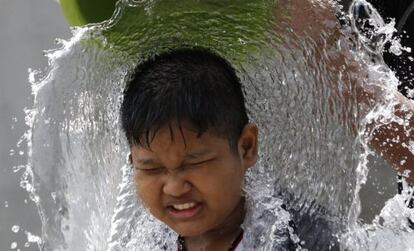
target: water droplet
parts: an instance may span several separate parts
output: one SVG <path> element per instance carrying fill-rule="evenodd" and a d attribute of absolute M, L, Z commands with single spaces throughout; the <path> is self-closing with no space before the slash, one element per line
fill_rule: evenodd
<path fill-rule="evenodd" d="M 11 231 L 15 233 L 19 232 L 20 228 L 18 225 L 14 225 L 11 229 Z"/>
<path fill-rule="evenodd" d="M 13 166 L 12 169 L 14 173 L 16 173 L 25 168 L 25 166 L 23 165 L 19 165 L 17 166 Z"/>
<path fill-rule="evenodd" d="M 27 234 L 27 239 L 29 243 L 36 243 L 40 244 L 41 243 L 41 239 L 40 237 L 33 234 L 29 232 L 25 232 L 26 236 Z"/>
<path fill-rule="evenodd" d="M 8 201 L 4 201 L 4 207 L 7 208 L 8 208 L 9 204 L 8 206 Z"/>
<path fill-rule="evenodd" d="M 12 242 L 10 248 L 12 249 L 16 249 L 17 247 L 17 243 L 16 242 Z"/>
<path fill-rule="evenodd" d="M 51 196 L 56 203 L 56 192 L 52 192 L 51 195 Z"/>
<path fill-rule="evenodd" d="M 408 144 L 404 143 L 402 143 L 402 146 L 406 148 L 412 153 L 414 154 L 414 141 L 409 141 Z"/>

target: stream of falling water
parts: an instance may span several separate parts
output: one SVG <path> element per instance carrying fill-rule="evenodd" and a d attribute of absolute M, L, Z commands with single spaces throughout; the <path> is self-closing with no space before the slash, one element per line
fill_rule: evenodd
<path fill-rule="evenodd" d="M 196 45 L 212 48 L 233 63 L 244 85 L 250 117 L 260 127 L 260 161 L 246 176 L 246 189 L 248 212 L 244 225 L 246 250 L 283 250 L 283 231 L 292 231 L 288 224 L 289 220 L 296 217 L 281 207 L 286 204 L 295 213 L 326 221 L 344 250 L 392 250 L 406 250 L 414 245 L 413 232 L 406 228 L 407 213 L 397 195 L 388 202 L 380 214 L 370 225 L 358 222 L 360 207 L 358 192 L 367 175 L 367 157 L 371 152 L 364 142 L 364 126 L 375 119 L 383 123 L 395 120 L 392 111 L 398 82 L 393 73 L 381 62 L 380 57 L 385 42 L 392 42 L 394 51 L 405 50 L 392 35 L 394 23 L 385 23 L 370 5 L 364 1 L 354 1 L 349 13 L 342 13 L 349 24 L 341 28 L 334 14 L 335 5 L 329 1 L 245 1 L 239 0 L 228 3 L 217 1 L 182 1 L 172 4 L 167 1 L 120 1 L 112 19 L 106 22 L 73 30 L 73 37 L 68 41 L 61 41 L 61 48 L 48 52 L 49 68 L 45 73 L 32 72 L 31 77 L 34 99 L 33 108 L 27 111 L 29 160 L 23 184 L 36 202 L 42 222 L 42 235 L 38 242 L 40 250 L 175 250 L 176 234 L 151 217 L 135 196 L 131 170 L 127 163 L 128 146 L 120 129 L 119 111 L 122 92 L 130 72 L 138 62 L 148 54 L 175 47 Z M 357 85 L 372 88 L 380 87 L 388 89 L 383 103 L 365 107 L 357 102 Z M 372 29 L 363 31 L 357 22 L 358 18 L 353 10 L 362 6 L 371 10 L 369 17 Z M 314 233 L 313 238 L 304 240 L 296 236 L 296 241 L 306 246 L 319 238 Z M 140 22 L 134 20 L 139 15 Z"/>

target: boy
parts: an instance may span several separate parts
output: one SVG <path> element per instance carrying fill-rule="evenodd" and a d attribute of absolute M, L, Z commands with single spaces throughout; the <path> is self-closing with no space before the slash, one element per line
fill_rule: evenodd
<path fill-rule="evenodd" d="M 179 234 L 179 250 L 242 250 L 239 244 L 243 234 L 241 227 L 244 217 L 244 209 L 242 191 L 243 181 L 246 170 L 255 164 L 258 156 L 258 128 L 248 121 L 241 85 L 232 67 L 223 59 L 212 53 L 202 49 L 181 49 L 162 54 L 140 65 L 126 90 L 121 110 L 123 127 L 131 148 L 131 161 L 135 170 L 135 179 L 137 191 L 142 201 L 152 214 Z"/>
<path fill-rule="evenodd" d="M 139 65 L 125 92 L 121 109 L 122 125 L 131 148 L 130 160 L 135 170 L 135 182 L 137 191 L 143 203 L 154 216 L 166 224 L 180 235 L 178 242 L 178 250 L 242 250 L 240 242 L 243 237 L 242 223 L 245 215 L 242 189 L 245 172 L 256 163 L 258 155 L 258 127 L 248 121 L 241 84 L 230 64 L 217 55 L 205 49 L 194 49 L 179 49 L 161 54 Z M 313 219 L 292 211 L 292 221 L 288 223 L 293 229 L 298 228 L 297 233 L 301 240 L 306 240 L 304 247 L 314 250 L 338 249 L 338 243 L 333 235 L 335 226 L 323 219 Z M 299 244 L 294 242 L 288 233 L 286 249 L 295 249 Z"/>

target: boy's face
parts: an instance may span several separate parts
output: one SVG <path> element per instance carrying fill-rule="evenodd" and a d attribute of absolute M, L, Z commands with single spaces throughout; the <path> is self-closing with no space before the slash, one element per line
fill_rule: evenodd
<path fill-rule="evenodd" d="M 216 136 L 208 131 L 200 136 L 195 132 L 184 127 L 182 132 L 176 127 L 172 127 L 172 133 L 168 127 L 159 130 L 150 145 L 150 150 L 136 145 L 131 148 L 132 163 L 135 169 L 135 180 L 137 191 L 142 201 L 152 214 L 183 236 L 197 236 L 210 231 L 218 230 L 226 225 L 234 215 L 240 215 L 240 212 L 236 212 L 242 197 L 242 187 L 245 171 L 257 161 L 257 126 L 248 123 L 244 129 L 238 144 L 237 155 L 230 147 L 227 139 Z"/>

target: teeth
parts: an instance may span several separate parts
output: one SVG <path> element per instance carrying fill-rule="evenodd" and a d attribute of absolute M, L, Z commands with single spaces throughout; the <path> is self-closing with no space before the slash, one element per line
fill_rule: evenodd
<path fill-rule="evenodd" d="M 176 204 L 172 205 L 174 209 L 179 210 L 185 210 L 193 207 L 197 204 L 195 203 L 191 202 L 193 203 Z"/>

